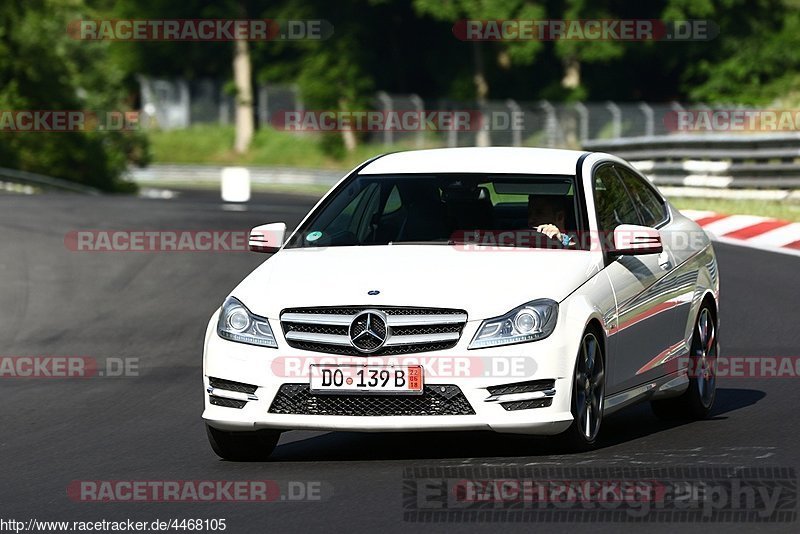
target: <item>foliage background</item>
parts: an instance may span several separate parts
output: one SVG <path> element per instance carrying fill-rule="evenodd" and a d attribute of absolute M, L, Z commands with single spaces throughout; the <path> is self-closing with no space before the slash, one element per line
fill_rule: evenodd
<path fill-rule="evenodd" d="M 793 107 L 800 101 L 800 8 L 796 0 L 453 0 L 187 0 L 30 0 L 0 3 L 0 110 L 48 109 L 125 110 L 137 107 L 137 74 L 171 78 L 232 80 L 232 42 L 90 42 L 71 39 L 65 30 L 69 21 L 90 18 L 220 18 L 325 19 L 334 24 L 334 36 L 325 41 L 251 43 L 253 83 L 298 83 L 307 109 L 358 109 L 369 105 L 375 91 L 420 94 L 423 98 L 474 101 L 484 99 L 624 101 L 677 101 Z M 151 155 L 143 132 L 93 132 L 54 134 L 0 132 L 0 166 L 39 172 L 112 191 L 126 188 L 120 176 L 128 164 L 147 164 Z M 719 36 L 710 42 L 584 42 L 470 43 L 457 40 L 452 33 L 453 22 L 462 18 L 502 19 L 513 18 L 579 19 L 583 18 L 710 19 L 721 28 Z M 340 138 L 328 136 L 328 154 L 341 155 Z"/>

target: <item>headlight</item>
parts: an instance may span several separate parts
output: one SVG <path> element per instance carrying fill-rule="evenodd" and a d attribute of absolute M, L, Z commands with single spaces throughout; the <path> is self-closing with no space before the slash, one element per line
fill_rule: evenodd
<path fill-rule="evenodd" d="M 527 303 L 513 310 L 502 316 L 486 320 L 481 325 L 468 348 L 473 349 L 527 342 L 547 338 L 553 331 L 557 322 L 558 310 L 558 303 L 549 299 L 539 299 Z"/>
<path fill-rule="evenodd" d="M 259 346 L 277 348 L 277 344 L 267 319 L 259 316 L 253 315 L 240 301 L 233 297 L 228 297 L 221 308 L 217 328 L 218 336 L 231 341 L 250 344 Z"/>

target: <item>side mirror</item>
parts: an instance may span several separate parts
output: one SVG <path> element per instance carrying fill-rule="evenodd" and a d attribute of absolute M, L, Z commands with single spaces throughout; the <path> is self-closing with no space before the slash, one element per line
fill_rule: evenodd
<path fill-rule="evenodd" d="M 621 225 L 616 227 L 613 233 L 613 245 L 610 249 L 611 253 L 617 255 L 640 255 L 660 253 L 663 251 L 663 247 L 660 235 L 657 229 L 649 227 L 637 225 Z"/>
<path fill-rule="evenodd" d="M 283 244 L 286 230 L 286 224 L 281 222 L 279 223 L 272 223 L 258 226 L 252 229 L 249 236 L 249 249 L 254 252 L 269 253 L 277 252 Z"/>

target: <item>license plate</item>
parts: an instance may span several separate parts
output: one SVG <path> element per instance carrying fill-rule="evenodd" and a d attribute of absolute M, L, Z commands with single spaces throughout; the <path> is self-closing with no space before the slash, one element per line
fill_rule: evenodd
<path fill-rule="evenodd" d="M 321 393 L 368 393 L 391 394 L 421 394 L 423 390 L 423 377 L 422 366 L 387 366 L 333 365 L 310 365 L 310 391 Z"/>

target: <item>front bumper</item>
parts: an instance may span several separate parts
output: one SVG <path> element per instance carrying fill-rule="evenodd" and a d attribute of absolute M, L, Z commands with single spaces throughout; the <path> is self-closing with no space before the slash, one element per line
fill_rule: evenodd
<path fill-rule="evenodd" d="M 285 430 L 376 431 L 492 430 L 498 432 L 547 435 L 560 433 L 568 428 L 573 419 L 570 409 L 572 377 L 580 337 L 567 335 L 570 330 L 566 324 L 558 324 L 552 335 L 541 341 L 468 351 L 467 347 L 481 321 L 468 321 L 458 344 L 451 349 L 403 356 L 373 357 L 328 355 L 294 349 L 288 346 L 276 321 L 271 321 L 279 349 L 257 347 L 223 340 L 215 332 L 218 314 L 214 313 L 207 328 L 203 364 L 205 402 L 203 418 L 210 426 L 223 430 L 240 431 L 271 428 Z M 475 413 L 470 415 L 318 415 L 269 413 L 281 385 L 308 383 L 308 365 L 312 363 L 376 363 L 384 364 L 422 364 L 425 386 L 447 385 L 458 387 Z M 502 403 L 491 400 L 490 387 L 538 380 L 553 380 L 555 393 L 548 396 L 552 400 L 548 406 L 527 409 L 507 410 Z M 257 386 L 252 394 L 237 397 L 248 402 L 239 408 L 211 404 L 209 377 Z"/>

